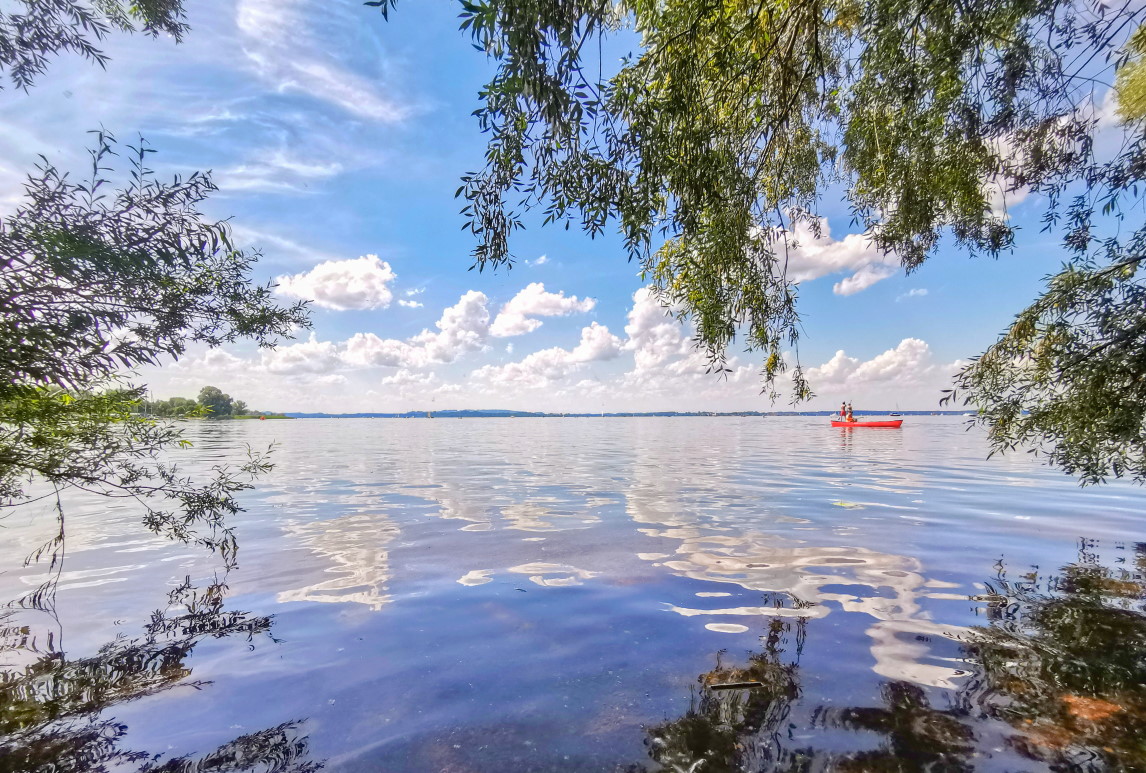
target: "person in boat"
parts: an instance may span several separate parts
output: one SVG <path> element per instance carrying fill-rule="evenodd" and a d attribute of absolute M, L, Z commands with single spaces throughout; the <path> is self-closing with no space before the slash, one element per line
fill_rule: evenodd
<path fill-rule="evenodd" d="M 852 406 L 849 402 L 847 405 L 845 422 L 852 422 L 856 421 L 853 412 Z"/>
<path fill-rule="evenodd" d="M 846 401 L 841 401 L 841 407 L 839 411 L 839 416 L 841 421 L 846 420 L 847 412 L 847 406 Z"/>

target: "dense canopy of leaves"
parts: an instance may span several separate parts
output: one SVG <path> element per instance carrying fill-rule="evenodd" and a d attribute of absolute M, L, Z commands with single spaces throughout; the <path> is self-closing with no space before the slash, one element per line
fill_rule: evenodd
<path fill-rule="evenodd" d="M 36 382 L 76 388 L 105 373 L 159 362 L 163 356 L 179 356 L 190 341 L 215 345 L 248 337 L 268 346 L 303 320 L 302 305 L 282 309 L 271 302 L 271 287 L 250 284 L 250 269 L 257 256 L 233 248 L 226 223 L 206 221 L 196 208 L 215 188 L 209 177 L 200 173 L 168 183 L 157 180 L 146 166 L 148 147 L 130 147 L 128 185 L 113 192 L 105 176 L 114 157 L 115 138 L 99 131 L 87 180 L 74 181 L 45 161 L 26 186 L 28 202 L 0 224 L 0 345 L 7 354 L 6 383 L 0 384 L 0 400 L 21 383 Z"/>
<path fill-rule="evenodd" d="M 1107 476 L 1146 479 L 1146 291 L 1140 271 L 1144 232 L 1105 262 L 1080 258 L 1048 281 L 1048 289 L 1035 303 L 1020 313 L 1011 328 L 970 367 L 958 374 L 956 384 L 982 412 L 981 419 L 990 423 L 997 450 L 1031 449 L 1044 453 L 1050 461 L 1087 482 L 1100 482 Z"/>
<path fill-rule="evenodd" d="M 1043 204 L 1045 226 L 1061 235 L 1068 274 L 1116 264 L 1122 291 L 1137 285 L 1141 224 L 1123 219 L 1140 201 L 1138 184 L 1146 167 L 1140 127 L 1116 128 L 1108 97 L 1118 68 L 1138 59 L 1130 39 L 1146 10 L 1140 4 L 1053 0 L 934 3 L 910 0 L 462 0 L 462 26 L 498 65 L 475 115 L 489 137 L 485 168 L 463 177 L 464 213 L 478 242 L 474 254 L 479 268 L 511 263 L 510 237 L 528 209 L 594 234 L 614 226 L 666 305 L 684 310 L 717 369 L 736 337 L 764 356 L 763 382 L 775 398 L 775 378 L 790 366 L 783 354 L 797 342 L 796 288 L 787 271 L 795 224 L 820 227 L 817 207 L 826 195 L 847 199 L 856 222 L 879 249 L 897 256 L 908 271 L 919 266 L 947 237 L 972 254 L 995 256 L 1013 246 L 1015 227 L 1006 214 L 1006 198 L 1026 194 Z M 1076 377 L 1074 352 L 1031 379 L 1008 370 L 1025 357 L 1043 362 L 1055 352 L 1028 348 L 982 359 L 962 374 L 959 386 L 990 426 L 997 449 L 1034 438 L 1060 451 L 1056 459 L 1089 480 L 1110 473 L 1146 476 L 1146 401 L 1139 400 L 1137 435 L 1123 459 L 1072 448 L 1077 436 L 1065 427 L 999 421 L 996 385 L 1001 377 L 1022 395 L 1023 409 L 1074 400 L 1061 386 Z M 1083 336 L 1102 355 L 1144 344 L 1141 309 L 1102 310 L 1130 299 L 1120 293 L 1076 296 L 1068 320 L 1106 319 Z M 614 67 L 603 53 L 636 38 L 633 53 Z M 797 355 L 791 371 L 796 399 L 810 395 Z M 1075 384 L 1092 407 L 1103 402 L 1084 373 Z M 1046 325 L 1035 305 L 1022 319 Z M 1042 332 L 1010 342 L 1046 340 Z"/>
<path fill-rule="evenodd" d="M 27 185 L 28 202 L 0 222 L 0 342 L 6 355 L 0 365 L 0 509 L 40 497 L 69 487 L 139 501 L 149 529 L 185 541 L 197 541 L 233 559 L 236 544 L 225 517 L 239 509 L 233 495 L 249 485 L 248 478 L 268 467 L 264 456 L 256 454 L 239 469 L 216 468 L 214 477 L 198 483 L 160 459 L 161 451 L 184 444 L 177 428 L 140 415 L 136 409 L 144 391 L 125 384 L 117 374 L 181 355 L 190 341 L 214 345 L 244 337 L 270 347 L 276 338 L 308 324 L 304 304 L 281 308 L 272 300 L 270 287 L 250 283 L 250 268 L 257 256 L 232 246 L 227 223 L 207 220 L 195 208 L 215 188 L 207 176 L 197 174 L 168 183 L 158 181 L 146 167 L 147 147 L 131 148 L 127 185 L 115 191 L 109 179 L 117 145 L 111 136 L 100 131 L 93 152 L 90 178 L 76 183 L 46 162 Z M 59 534 L 43 548 L 54 556 L 64 536 L 61 510 Z"/>
<path fill-rule="evenodd" d="M 197 403 L 208 411 L 213 415 L 229 415 L 233 407 L 233 399 L 217 387 L 207 386 L 202 389 L 199 393 Z"/>
<path fill-rule="evenodd" d="M 1122 120 L 1128 123 L 1140 122 L 1146 118 L 1146 64 L 1142 61 L 1146 53 L 1146 28 L 1139 27 L 1128 42 L 1127 49 L 1131 56 L 1127 62 L 1117 73 L 1116 86 L 1118 97 L 1118 113 Z"/>

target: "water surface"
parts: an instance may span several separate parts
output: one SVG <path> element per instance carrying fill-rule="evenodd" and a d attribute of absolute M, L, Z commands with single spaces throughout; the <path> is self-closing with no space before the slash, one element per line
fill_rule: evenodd
<path fill-rule="evenodd" d="M 68 547 L 51 602 L 11 611 L 1 639 L 0 768 L 34 770 L 67 756 L 79 769 L 351 771 L 674 770 L 970 770 L 1131 769 L 1145 754 L 1143 580 L 1143 491 L 1123 484 L 1084 489 L 1025 454 L 987 460 L 983 437 L 956 417 L 909 417 L 901 430 L 832 430 L 822 418 L 706 418 L 343 420 L 189 423 L 194 449 L 179 456 L 192 469 L 241 460 L 245 447 L 277 443 L 275 469 L 242 497 L 239 568 L 223 575 L 210 555 L 147 535 L 131 504 L 66 500 Z M 14 600 L 42 583 L 47 566 L 20 563 L 50 533 L 50 505 L 43 503 L 20 509 L 4 523 L 5 557 L 0 592 Z"/>

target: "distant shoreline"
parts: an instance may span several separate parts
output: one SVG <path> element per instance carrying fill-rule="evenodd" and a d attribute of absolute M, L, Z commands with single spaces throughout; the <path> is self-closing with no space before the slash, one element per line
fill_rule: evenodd
<path fill-rule="evenodd" d="M 410 411 L 399 413 L 375 413 L 371 412 L 338 414 L 324 413 L 283 412 L 284 416 L 297 419 L 316 418 L 385 418 L 389 419 L 428 418 L 611 418 L 634 417 L 752 417 L 833 416 L 838 414 L 838 410 L 828 411 L 752 411 L 730 412 L 615 412 L 593 413 L 561 413 L 500 410 L 436 410 L 432 411 Z M 951 410 L 942 411 L 874 410 L 855 410 L 855 414 L 870 415 L 887 415 L 893 412 L 906 416 L 928 416 L 933 415 L 956 416 L 966 415 L 967 411 Z"/>

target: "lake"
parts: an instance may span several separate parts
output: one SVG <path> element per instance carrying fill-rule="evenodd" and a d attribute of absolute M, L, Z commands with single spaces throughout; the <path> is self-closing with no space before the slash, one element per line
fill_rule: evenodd
<path fill-rule="evenodd" d="M 190 471 L 242 460 L 245 447 L 276 443 L 275 468 L 241 497 L 246 510 L 236 517 L 240 565 L 226 574 L 205 551 L 148 535 L 130 503 L 66 498 L 67 555 L 60 567 L 21 563 L 51 533 L 53 500 L 22 507 L 2 523 L 5 543 L 0 592 L 13 601 L 0 638 L 0 768 L 7 770 L 336 771 L 1130 770 L 1146 759 L 1145 492 L 1123 482 L 1085 489 L 1024 453 L 988 459 L 983 433 L 958 417 L 908 417 L 900 430 L 831 429 L 826 418 L 334 419 L 186 424 L 195 448 L 175 455 Z M 54 593 L 28 598 L 49 572 L 58 572 Z"/>

